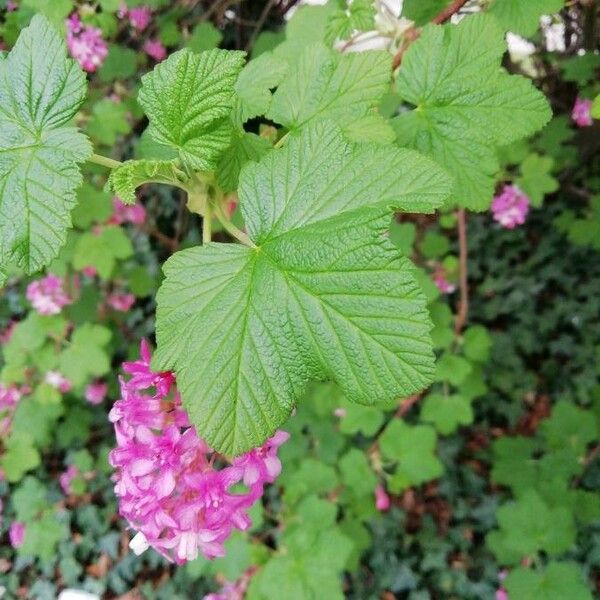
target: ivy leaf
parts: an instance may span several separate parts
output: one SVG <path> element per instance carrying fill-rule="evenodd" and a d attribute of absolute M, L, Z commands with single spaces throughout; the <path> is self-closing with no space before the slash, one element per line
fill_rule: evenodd
<path fill-rule="evenodd" d="M 228 146 L 231 133 L 231 123 L 228 117 L 235 103 L 234 85 L 243 65 L 245 53 L 215 49 L 197 55 L 186 48 L 173 54 L 143 77 L 138 100 L 150 120 L 149 133 L 155 141 L 177 150 L 181 161 L 195 169 L 207 171 L 214 170 L 221 152 Z"/>
<path fill-rule="evenodd" d="M 298 61 L 298 65 L 283 82 L 274 94 L 271 107 L 266 116 L 291 130 L 295 130 L 317 120 L 331 120 L 342 126 L 348 125 L 373 111 L 380 99 L 388 89 L 391 75 L 391 57 L 387 52 L 369 51 L 359 53 L 341 54 L 333 51 L 320 44 L 315 44 L 303 51 Z"/>
<path fill-rule="evenodd" d="M 134 204 L 136 200 L 135 190 L 142 185 L 150 183 L 156 183 L 183 187 L 187 178 L 183 172 L 178 167 L 175 161 L 141 160 L 129 160 L 112 171 L 109 178 L 109 184 L 116 195 L 126 204 Z"/>
<path fill-rule="evenodd" d="M 551 111 L 543 95 L 525 78 L 508 74 L 500 68 L 501 57 L 506 49 L 503 33 L 491 16 L 476 15 L 465 19 L 457 25 L 430 25 L 425 27 L 419 39 L 412 44 L 406 53 L 396 82 L 397 90 L 404 100 L 417 107 L 398 116 L 392 121 L 400 145 L 414 148 L 434 158 L 454 175 L 455 183 L 452 201 L 472 210 L 486 210 L 493 194 L 494 176 L 499 167 L 495 148 L 531 134 L 542 127 L 550 119 Z"/>
<path fill-rule="evenodd" d="M 383 402 L 418 391 L 431 381 L 433 367 L 429 317 L 410 262 L 401 256 L 384 234 L 390 222 L 390 207 L 428 212 L 439 205 L 448 189 L 447 177 L 433 163 L 409 151 L 390 152 L 378 146 L 356 146 L 347 142 L 333 124 L 322 123 L 291 140 L 284 149 L 268 153 L 259 164 L 251 163 L 242 170 L 239 192 L 242 213 L 254 248 L 214 243 L 176 253 L 164 266 L 166 278 L 158 294 L 157 329 L 158 348 L 153 367 L 175 370 L 185 406 L 200 435 L 221 452 L 238 454 L 262 443 L 285 420 L 311 379 L 332 379 L 338 383 L 349 400 L 364 404 Z"/>
<path fill-rule="evenodd" d="M 505 564 L 518 564 L 522 558 L 533 555 L 542 550 L 552 556 L 560 554 L 565 551 L 574 543 L 576 535 L 576 529 L 571 511 L 563 507 L 550 508 L 546 504 L 534 490 L 528 490 L 516 501 L 505 504 L 497 510 L 497 519 L 500 530 L 491 532 L 487 537 L 488 545 L 499 561 Z"/>
<path fill-rule="evenodd" d="M 0 184 L 0 268 L 5 268 L 7 261 L 14 261 L 29 274 L 50 263 L 57 255 L 66 238 L 66 231 L 71 225 L 70 211 L 76 204 L 75 191 L 82 181 L 79 165 L 91 155 L 91 148 L 86 137 L 68 125 L 85 98 L 86 88 L 85 76 L 73 60 L 66 58 L 66 46 L 58 33 L 43 16 L 35 16 L 28 27 L 22 31 L 16 44 L 6 58 L 0 59 Z"/>
<path fill-rule="evenodd" d="M 435 454 L 437 439 L 435 431 L 432 427 L 425 425 L 411 426 L 395 418 L 386 428 L 380 439 L 380 448 L 384 457 L 398 463 L 390 481 L 390 489 L 397 494 L 408 488 L 439 477 L 443 472 L 443 466 Z"/>
<path fill-rule="evenodd" d="M 535 154 L 530 154 L 522 163 L 520 169 L 522 174 L 516 180 L 516 184 L 526 193 L 530 200 L 532 205 L 537 207 L 541 206 L 545 195 L 553 192 L 557 190 L 559 186 L 559 182 L 551 174 L 554 164 L 553 158 L 542 156 Z"/>
<path fill-rule="evenodd" d="M 550 562 L 547 567 L 540 572 L 531 570 L 521 566 L 510 572 L 503 584 L 507 590 L 509 597 L 521 600 L 571 600 L 592 600 L 592 595 L 589 589 L 584 583 L 580 567 L 576 564 L 568 562 Z"/>
<path fill-rule="evenodd" d="M 562 9 L 565 3 L 564 0 L 528 0 L 524 2 L 523 0 L 493 0 L 489 7 L 489 12 L 497 18 L 503 28 L 510 31 L 526 37 L 533 35 L 538 30 L 540 17 L 546 14 L 553 14 Z"/>

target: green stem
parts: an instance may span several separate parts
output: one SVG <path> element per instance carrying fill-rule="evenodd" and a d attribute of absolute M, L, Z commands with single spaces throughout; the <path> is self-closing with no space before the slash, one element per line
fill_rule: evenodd
<path fill-rule="evenodd" d="M 215 209 L 215 215 L 225 230 L 233 237 L 243 244 L 249 247 L 253 248 L 257 247 L 247 234 L 240 230 L 229 220 L 225 216 L 222 211 L 222 207 L 218 204 Z"/>
<path fill-rule="evenodd" d="M 202 244 L 205 245 L 211 242 L 212 232 L 212 208 L 209 201 L 207 202 L 205 211 L 203 216 L 202 229 Z"/>
<path fill-rule="evenodd" d="M 88 160 L 88 161 L 98 165 L 106 167 L 112 170 L 122 166 L 123 163 L 119 161 L 100 155 L 93 153 Z"/>

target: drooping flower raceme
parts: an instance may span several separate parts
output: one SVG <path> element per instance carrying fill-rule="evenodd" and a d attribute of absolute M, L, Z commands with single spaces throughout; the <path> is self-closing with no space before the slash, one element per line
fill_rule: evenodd
<path fill-rule="evenodd" d="M 516 226 L 521 225 L 525 222 L 529 209 L 530 202 L 528 197 L 515 185 L 505 185 L 501 193 L 494 198 L 491 205 L 491 209 L 493 214 L 493 218 L 504 227 L 508 229 L 514 229 Z"/>
<path fill-rule="evenodd" d="M 281 470 L 281 465 L 276 455 L 277 449 L 288 437 L 287 433 L 279 432 L 262 446 L 228 463 L 209 448 L 190 425 L 176 389 L 174 376 L 171 372 L 157 373 L 150 370 L 151 353 L 147 343 L 142 342 L 140 360 L 123 364 L 124 371 L 130 375 L 130 379 L 121 378 L 121 398 L 115 402 L 109 416 L 115 427 L 117 446 L 110 454 L 110 462 L 116 470 L 114 478 L 120 513 L 138 533 L 132 541 L 131 547 L 138 553 L 151 546 L 167 558 L 180 563 L 194 559 L 201 553 L 208 558 L 224 555 L 223 543 L 234 529 L 245 530 L 252 524 L 246 511 L 262 496 L 264 484 L 273 482 Z"/>
<path fill-rule="evenodd" d="M 71 303 L 71 299 L 64 290 L 64 282 L 62 278 L 50 273 L 44 278 L 34 281 L 27 286 L 26 297 L 31 303 L 34 309 L 41 315 L 52 315 L 59 314 L 63 307 Z"/>
<path fill-rule="evenodd" d="M 593 125 L 593 119 L 591 113 L 593 102 L 587 99 L 577 97 L 571 113 L 571 119 L 580 127 L 588 127 Z"/>
<path fill-rule="evenodd" d="M 104 62 L 108 53 L 108 45 L 102 37 L 102 31 L 98 28 L 82 24 L 78 15 L 74 13 L 66 20 L 67 36 L 67 46 L 71 55 L 80 65 L 86 72 L 95 72 Z"/>
<path fill-rule="evenodd" d="M 167 54 L 166 48 L 164 46 L 159 40 L 148 40 L 143 44 L 143 49 L 149 57 L 156 61 L 156 62 L 160 62 L 166 58 Z"/>

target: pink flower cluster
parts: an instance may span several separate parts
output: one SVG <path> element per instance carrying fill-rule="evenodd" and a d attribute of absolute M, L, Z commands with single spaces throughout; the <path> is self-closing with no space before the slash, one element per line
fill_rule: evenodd
<path fill-rule="evenodd" d="M 138 203 L 131 205 L 124 204 L 118 197 L 113 197 L 113 213 L 108 222 L 110 224 L 121 225 L 125 223 L 130 223 L 139 225 L 143 224 L 146 218 L 146 212 L 144 206 Z"/>
<path fill-rule="evenodd" d="M 84 392 L 84 396 L 87 401 L 91 404 L 96 405 L 101 404 L 105 397 L 108 391 L 108 385 L 104 382 L 100 381 L 96 381 L 91 383 L 87 385 Z"/>
<path fill-rule="evenodd" d="M 213 452 L 190 425 L 176 389 L 174 375 L 170 372 L 157 373 L 150 369 L 151 352 L 147 343 L 142 341 L 140 360 L 122 365 L 131 378 L 120 380 L 122 397 L 114 405 L 108 416 L 115 426 L 117 445 L 108 458 L 116 471 L 114 478 L 120 513 L 138 533 L 131 542 L 134 551 L 143 551 L 150 545 L 167 558 L 181 564 L 194 559 L 201 553 L 209 559 L 224 555 L 223 544 L 234 528 L 245 530 L 252 524 L 246 511 L 261 497 L 265 483 L 272 483 L 282 470 L 276 449 L 290 437 L 284 432 L 279 432 L 262 446 L 226 464 L 224 458 Z M 235 493 L 231 488 L 243 482 L 247 488 Z M 217 469 L 217 464 L 224 464 L 223 468 Z"/>
<path fill-rule="evenodd" d="M 115 292 L 108 295 L 107 300 L 108 305 L 113 309 L 120 312 L 128 312 L 135 303 L 135 296 L 130 293 L 123 293 Z"/>
<path fill-rule="evenodd" d="M 149 57 L 157 62 L 161 62 L 165 59 L 167 55 L 167 51 L 163 44 L 158 40 L 148 40 L 143 44 L 143 49 Z"/>
<path fill-rule="evenodd" d="M 498 222 L 504 227 L 508 229 L 514 229 L 515 227 L 524 223 L 528 214 L 530 202 L 528 197 L 515 185 L 504 185 L 502 192 L 493 199 L 491 206 L 494 220 Z"/>
<path fill-rule="evenodd" d="M 0 382 L 0 436 L 7 435 L 10 430 L 14 413 L 19 402 L 24 394 L 28 392 L 28 390 L 24 388 L 20 389 L 14 385 L 6 386 Z"/>
<path fill-rule="evenodd" d="M 34 281 L 27 286 L 26 297 L 31 303 L 34 309 L 41 315 L 52 315 L 59 314 L 63 307 L 71 303 L 71 299 L 64 290 L 64 279 L 53 274 L 49 274 L 44 278 Z"/>
<path fill-rule="evenodd" d="M 103 63 L 108 53 L 108 46 L 102 37 L 102 33 L 100 29 L 95 27 L 83 25 L 78 15 L 74 13 L 66 20 L 67 36 L 67 45 L 71 55 L 80 65 L 86 72 L 95 72 Z"/>
<path fill-rule="evenodd" d="M 245 571 L 235 582 L 225 582 L 219 592 L 209 594 L 204 596 L 203 600 L 244 600 L 248 588 L 252 578 L 258 568 L 256 566 L 252 566 Z"/>
<path fill-rule="evenodd" d="M 572 120 L 580 127 L 588 127 L 593 125 L 593 119 L 591 114 L 591 110 L 593 103 L 591 100 L 577 97 L 571 113 Z"/>
<path fill-rule="evenodd" d="M 139 31 L 145 30 L 150 23 L 152 18 L 152 11 L 150 7 L 146 6 L 138 6 L 130 9 L 127 13 L 129 20 L 130 25 L 135 29 Z"/>

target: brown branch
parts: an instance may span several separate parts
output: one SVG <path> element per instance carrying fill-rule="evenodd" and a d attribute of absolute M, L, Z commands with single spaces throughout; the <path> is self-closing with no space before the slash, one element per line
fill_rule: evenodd
<path fill-rule="evenodd" d="M 401 64 L 404 54 L 412 42 L 416 40 L 420 36 L 421 30 L 418 28 L 413 28 L 406 31 L 404 41 L 394 56 L 392 64 L 392 70 L 396 70 Z M 443 10 L 430 21 L 434 24 L 442 24 L 446 22 L 466 4 L 468 0 L 455 0 L 452 4 Z"/>
<path fill-rule="evenodd" d="M 466 222 L 466 214 L 464 209 L 460 208 L 457 212 L 459 245 L 459 291 L 460 295 L 459 304 L 455 324 L 455 335 L 458 336 L 462 332 L 468 316 L 469 302 L 468 277 L 468 252 Z"/>
<path fill-rule="evenodd" d="M 245 49 L 247 52 L 251 50 L 266 21 L 269 14 L 275 4 L 275 0 L 269 0 L 265 5 L 259 17 L 257 22 L 247 43 Z"/>
<path fill-rule="evenodd" d="M 445 9 L 440 12 L 432 21 L 432 23 L 437 24 L 441 24 L 447 21 L 455 14 L 466 4 L 468 0 L 455 0 L 452 4 Z"/>

